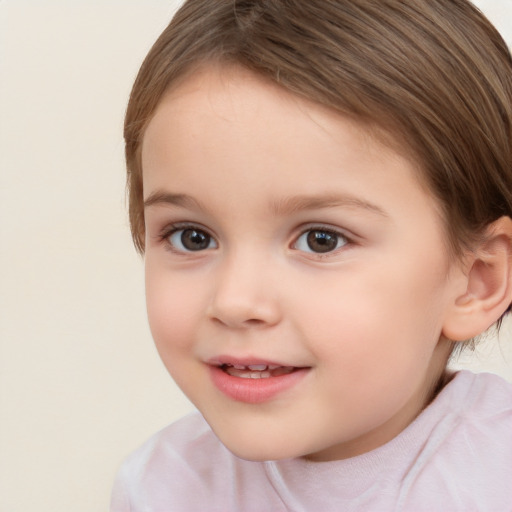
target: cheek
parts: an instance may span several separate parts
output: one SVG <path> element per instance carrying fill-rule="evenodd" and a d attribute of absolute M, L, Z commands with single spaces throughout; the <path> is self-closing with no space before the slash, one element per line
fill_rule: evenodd
<path fill-rule="evenodd" d="M 194 342 L 200 320 L 198 316 L 198 292 L 194 293 L 194 286 L 183 286 L 179 276 L 164 272 L 157 272 L 150 268 L 146 268 L 146 300 L 149 325 L 154 342 L 160 357 L 167 370 L 181 389 L 190 397 L 194 396 L 195 388 L 191 383 L 198 382 L 201 376 L 197 374 L 198 368 L 191 357 L 194 347 Z"/>
<path fill-rule="evenodd" d="M 319 280 L 309 283 L 308 304 L 297 298 L 295 308 L 299 313 L 297 318 L 302 319 L 303 332 L 307 339 L 313 340 L 312 349 L 324 360 L 330 355 L 330 360 L 339 359 L 347 371 L 357 373 L 357 368 L 366 363 L 370 365 L 392 359 L 399 365 L 404 365 L 411 359 L 429 354 L 437 343 L 441 331 L 444 305 L 443 286 L 446 276 L 424 270 L 419 260 L 412 264 L 413 258 L 398 262 L 382 258 L 380 264 L 362 268 L 353 268 L 339 276 L 330 277 L 323 283 Z M 295 297 L 302 297 L 297 293 Z"/>
<path fill-rule="evenodd" d="M 146 299 L 148 318 L 152 335 L 158 349 L 161 353 L 168 350 L 178 350 L 187 346 L 190 341 L 192 328 L 196 321 L 198 293 L 194 293 L 194 286 L 183 286 L 179 277 L 160 271 L 146 264 Z"/>

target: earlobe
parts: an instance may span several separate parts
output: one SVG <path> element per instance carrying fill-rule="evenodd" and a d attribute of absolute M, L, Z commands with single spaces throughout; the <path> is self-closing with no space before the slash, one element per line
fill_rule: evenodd
<path fill-rule="evenodd" d="M 512 220 L 508 217 L 502 217 L 489 226 L 483 240 L 468 257 L 465 276 L 464 292 L 457 295 L 447 315 L 443 328 L 443 335 L 453 341 L 464 341 L 475 337 L 482 333 L 495 323 L 507 309 L 512 301 Z"/>

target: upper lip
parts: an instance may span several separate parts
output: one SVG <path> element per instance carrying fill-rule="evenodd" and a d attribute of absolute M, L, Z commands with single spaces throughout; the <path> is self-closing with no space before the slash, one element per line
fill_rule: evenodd
<path fill-rule="evenodd" d="M 277 361 L 255 357 L 237 357 L 226 355 L 219 356 L 208 359 L 207 364 L 220 367 L 226 365 L 235 366 L 245 366 L 262 365 L 280 367 L 301 367 L 294 364 L 290 364 L 284 363 Z"/>

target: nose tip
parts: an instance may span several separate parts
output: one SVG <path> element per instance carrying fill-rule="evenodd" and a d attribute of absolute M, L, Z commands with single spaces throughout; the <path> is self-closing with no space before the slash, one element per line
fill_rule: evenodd
<path fill-rule="evenodd" d="M 265 277 L 257 269 L 257 265 L 250 268 L 244 265 L 245 268 L 238 268 L 231 266 L 224 272 L 220 276 L 208 309 L 208 317 L 218 323 L 231 328 L 254 328 L 272 325 L 280 321 L 280 307 L 277 299 L 275 286 L 270 286 Z"/>
<path fill-rule="evenodd" d="M 227 301 L 225 296 L 221 298 L 217 294 L 209 309 L 209 317 L 214 321 L 231 328 L 241 328 L 260 327 L 272 325 L 278 322 L 278 313 L 275 307 L 262 301 L 255 300 L 251 302 L 245 297 L 240 296 L 234 297 L 232 301 Z"/>

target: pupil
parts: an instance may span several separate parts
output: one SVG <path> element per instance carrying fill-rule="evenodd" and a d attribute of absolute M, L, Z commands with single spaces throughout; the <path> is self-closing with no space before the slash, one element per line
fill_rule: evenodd
<path fill-rule="evenodd" d="M 307 243 L 309 248 L 313 251 L 319 253 L 325 253 L 333 250 L 336 248 L 338 240 L 337 241 L 337 236 L 331 233 L 323 231 L 311 231 L 307 237 Z"/>
<path fill-rule="evenodd" d="M 191 251 L 195 251 L 202 250 L 208 248 L 210 241 L 210 236 L 203 232 L 193 229 L 185 229 L 181 236 L 181 241 L 184 247 Z"/>

